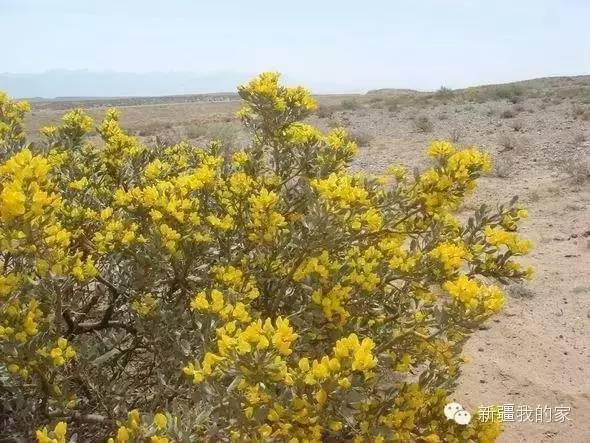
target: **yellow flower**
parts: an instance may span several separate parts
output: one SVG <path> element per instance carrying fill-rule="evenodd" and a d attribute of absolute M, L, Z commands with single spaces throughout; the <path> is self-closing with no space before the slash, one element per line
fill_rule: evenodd
<path fill-rule="evenodd" d="M 365 371 L 374 368 L 377 363 L 376 357 L 375 359 L 372 354 L 372 350 L 375 345 L 373 341 L 369 338 L 364 338 L 360 346 L 354 352 L 354 359 L 352 365 L 352 370 L 358 370 Z"/>
<path fill-rule="evenodd" d="M 342 422 L 340 421 L 332 420 L 334 421 L 330 421 L 329 426 L 330 429 L 335 432 L 338 432 L 342 430 Z"/>
<path fill-rule="evenodd" d="M 16 217 L 23 215 L 26 211 L 25 206 L 26 197 L 22 189 L 22 184 L 15 180 L 14 182 L 7 184 L 0 193 L 0 218 L 4 221 L 9 221 Z"/>
<path fill-rule="evenodd" d="M 54 429 L 54 433 L 59 442 L 59 440 L 65 440 L 65 438 L 67 431 L 67 423 L 63 422 L 58 422 L 55 427 Z"/>
<path fill-rule="evenodd" d="M 88 180 L 86 177 L 82 177 L 82 178 L 76 181 L 74 181 L 70 182 L 68 186 L 70 189 L 79 190 L 84 190 L 88 185 Z"/>
<path fill-rule="evenodd" d="M 443 268 L 447 273 L 458 269 L 461 265 L 462 261 L 470 258 L 470 255 L 463 245 L 449 242 L 444 242 L 440 244 L 429 253 L 430 256 L 439 260 L 443 266 Z"/>
<path fill-rule="evenodd" d="M 292 342 L 299 336 L 293 332 L 293 328 L 289 324 L 289 320 L 283 318 L 279 316 L 276 320 L 276 331 L 272 337 L 272 342 L 275 347 L 281 354 L 285 355 L 289 355 L 293 352 L 291 348 L 290 349 Z"/>
<path fill-rule="evenodd" d="M 204 292 L 200 292 L 192 299 L 190 304 L 191 310 L 205 310 L 209 308 L 209 303 L 207 300 Z"/>
<path fill-rule="evenodd" d="M 452 143 L 448 141 L 436 140 L 429 145 L 427 152 L 429 156 L 442 158 L 447 157 L 456 152 L 456 150 Z"/>
<path fill-rule="evenodd" d="M 264 424 L 258 428 L 258 431 L 262 437 L 267 438 L 272 434 L 272 429 L 268 424 Z"/>
<path fill-rule="evenodd" d="M 532 243 L 527 240 L 523 240 L 519 238 L 518 234 L 506 231 L 500 227 L 493 228 L 489 225 L 485 227 L 484 232 L 486 236 L 486 241 L 490 244 L 496 246 L 506 246 L 510 252 L 520 255 L 528 253 L 532 247 Z"/>
<path fill-rule="evenodd" d="M 130 439 L 130 434 L 128 429 L 124 426 L 120 426 L 117 432 L 116 439 L 117 443 L 125 443 L 129 441 Z"/>
<path fill-rule="evenodd" d="M 165 415 L 161 413 L 157 413 L 154 417 L 153 421 L 156 427 L 161 430 L 167 427 L 167 423 L 168 421 Z"/>

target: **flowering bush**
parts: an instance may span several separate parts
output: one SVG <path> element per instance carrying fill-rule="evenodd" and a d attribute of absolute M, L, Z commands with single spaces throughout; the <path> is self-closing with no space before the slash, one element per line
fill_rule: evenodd
<path fill-rule="evenodd" d="M 239 114 L 252 139 L 248 149 L 232 153 L 215 142 L 201 149 L 182 142 L 173 146 L 144 146 L 120 127 L 117 110 L 109 110 L 97 129 L 103 141 L 98 145 L 85 139 L 94 122 L 79 109 L 66 113 L 60 126 L 43 128 L 44 142 L 34 145 L 26 142 L 22 121 L 29 106 L 0 96 L 0 376 L 3 399 L 0 427 L 20 436 L 35 433 L 40 442 L 64 442 L 73 431 L 89 440 L 172 442 L 176 441 L 494 441 L 500 426 L 473 421 L 465 427 L 445 418 L 443 410 L 460 371 L 462 344 L 479 325 L 503 307 L 503 292 L 493 281 L 517 280 L 529 275 L 513 258 L 526 253 L 531 245 L 517 236 L 517 222 L 527 213 L 512 205 L 492 210 L 484 205 L 464 224 L 453 215 L 481 173 L 491 169 L 490 156 L 475 149 L 457 150 L 450 142 L 436 141 L 427 149 L 434 166 L 413 175 L 396 166 L 380 179 L 346 172 L 357 148 L 342 128 L 323 133 L 303 121 L 316 105 L 306 89 L 280 86 L 277 73 L 264 73 L 238 90 L 246 105 Z"/>

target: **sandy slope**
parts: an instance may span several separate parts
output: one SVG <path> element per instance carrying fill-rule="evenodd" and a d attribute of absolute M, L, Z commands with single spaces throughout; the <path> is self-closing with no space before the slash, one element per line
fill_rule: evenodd
<path fill-rule="evenodd" d="M 590 321 L 590 195 L 588 188 L 576 192 L 561 181 L 550 177 L 540 177 L 533 183 L 543 197 L 537 202 L 528 202 L 530 217 L 522 232 L 535 243 L 535 249 L 526 261 L 535 268 L 535 277 L 529 284 L 530 292 L 517 288 L 512 290 L 503 314 L 485 330 L 479 331 L 468 344 L 465 351 L 471 358 L 471 364 L 466 365 L 456 397 L 475 411 L 480 405 L 503 404 L 528 405 L 532 407 L 565 405 L 572 408 L 569 421 L 562 423 L 507 423 L 502 442 L 537 441 L 584 442 L 590 441 L 590 382 L 588 374 L 590 360 L 588 328 Z M 504 188 L 490 180 L 482 185 L 482 191 L 491 197 L 510 192 L 512 185 Z"/>

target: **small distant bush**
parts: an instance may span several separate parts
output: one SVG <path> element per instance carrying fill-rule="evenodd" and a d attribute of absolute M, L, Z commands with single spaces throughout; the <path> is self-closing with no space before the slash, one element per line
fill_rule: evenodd
<path fill-rule="evenodd" d="M 514 169 L 513 162 L 512 160 L 504 157 L 499 157 L 495 159 L 492 172 L 495 177 L 500 178 L 507 178 L 511 177 Z"/>
<path fill-rule="evenodd" d="M 68 441 L 159 442 L 264 442 L 494 441 L 502 428 L 499 422 L 479 420 L 476 412 L 467 426 L 445 418 L 444 407 L 451 399 L 464 361 L 463 344 L 486 320 L 500 311 L 505 300 L 501 285 L 530 276 L 517 260 L 532 247 L 516 233 L 525 211 L 512 203 L 497 207 L 483 205 L 468 221 L 457 215 L 466 195 L 474 190 L 478 178 L 491 169 L 491 156 L 474 148 L 459 150 L 450 142 L 434 141 L 428 148 L 431 166 L 414 174 L 393 166 L 384 179 L 350 172 L 357 146 L 342 127 L 325 133 L 305 122 L 317 104 L 306 89 L 281 86 L 277 73 L 264 73 L 238 89 L 245 107 L 238 113 L 249 135 L 249 146 L 224 159 L 217 140 L 198 147 L 183 141 L 169 146 L 147 146 L 121 128 L 118 110 L 110 109 L 98 124 L 99 142 L 86 137 L 95 122 L 80 109 L 66 113 L 60 125 L 43 128 L 44 140 L 31 146 L 22 126 L 29 105 L 0 96 L 0 326 L 1 433 L 9 440 L 64 443 Z"/>
<path fill-rule="evenodd" d="M 452 143 L 456 144 L 462 139 L 463 135 L 463 133 L 461 129 L 457 127 L 455 127 L 450 130 L 449 135 L 449 139 Z"/>
<path fill-rule="evenodd" d="M 453 90 L 450 88 L 443 86 L 442 86 L 436 91 L 435 96 L 438 98 L 444 100 L 448 100 L 452 98 L 454 94 Z"/>
<path fill-rule="evenodd" d="M 563 166 L 563 170 L 569 178 L 573 184 L 581 185 L 587 182 L 590 178 L 590 160 L 585 156 L 581 155 L 577 155 L 576 157 L 568 160 Z"/>
<path fill-rule="evenodd" d="M 359 100 L 355 98 L 351 98 L 349 99 L 344 99 L 341 103 L 341 105 L 342 109 L 347 110 L 356 110 L 360 108 L 361 104 Z"/>
<path fill-rule="evenodd" d="M 496 89 L 495 94 L 497 98 L 507 100 L 513 104 L 517 103 L 521 100 L 524 93 L 524 88 L 520 86 L 516 85 L 507 85 L 505 86 L 501 86 Z"/>
<path fill-rule="evenodd" d="M 315 113 L 316 114 L 318 118 L 331 118 L 335 111 L 334 107 L 326 105 L 319 105 L 316 110 Z"/>
<path fill-rule="evenodd" d="M 142 123 L 134 126 L 134 131 L 137 135 L 146 137 L 151 136 L 159 135 L 168 130 L 173 129 L 173 124 L 170 122 L 153 121 L 155 122 Z"/>
<path fill-rule="evenodd" d="M 499 137 L 498 141 L 501 147 L 505 150 L 512 150 L 516 148 L 517 146 L 517 142 L 516 138 L 512 135 L 508 133 L 502 133 Z"/>
<path fill-rule="evenodd" d="M 586 134 L 582 132 L 579 132 L 574 135 L 572 140 L 575 145 L 578 145 L 586 141 L 587 139 L 587 138 Z"/>
<path fill-rule="evenodd" d="M 501 112 L 500 117 L 503 119 L 510 119 L 515 117 L 516 115 L 515 111 L 512 109 L 506 109 Z"/>
<path fill-rule="evenodd" d="M 238 126 L 230 124 L 199 124 L 197 123 L 193 125 L 187 126 L 185 130 L 186 136 L 190 139 L 199 139 L 207 141 L 219 141 L 222 146 L 231 147 L 235 144 L 240 132 L 240 128 Z"/>
<path fill-rule="evenodd" d="M 584 120 L 584 116 L 587 115 L 590 117 L 590 112 L 587 108 L 576 103 L 572 105 L 571 110 L 571 114 L 574 120 L 579 118 L 583 120 Z"/>
<path fill-rule="evenodd" d="M 433 128 L 433 124 L 431 120 L 426 116 L 422 115 L 415 118 L 414 123 L 415 127 L 418 132 L 427 133 L 432 132 Z"/>
<path fill-rule="evenodd" d="M 392 113 L 398 111 L 400 107 L 400 100 L 394 97 L 387 97 L 383 102 L 383 104 L 388 111 Z"/>
<path fill-rule="evenodd" d="M 348 130 L 348 133 L 351 140 L 355 142 L 358 146 L 363 147 L 369 146 L 374 137 L 366 131 L 360 130 Z"/>
<path fill-rule="evenodd" d="M 524 128 L 524 123 L 522 120 L 518 119 L 515 120 L 514 120 L 510 123 L 510 127 L 516 132 L 521 132 Z"/>

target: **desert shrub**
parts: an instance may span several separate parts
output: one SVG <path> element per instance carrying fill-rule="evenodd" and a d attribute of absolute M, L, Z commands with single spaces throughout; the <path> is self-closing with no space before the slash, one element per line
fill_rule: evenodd
<path fill-rule="evenodd" d="M 505 110 L 501 112 L 500 117 L 503 119 L 510 119 L 515 117 L 516 113 L 514 110 L 510 109 L 505 109 Z"/>
<path fill-rule="evenodd" d="M 342 109 L 347 110 L 356 110 L 360 108 L 361 104 L 359 100 L 355 98 L 349 98 L 351 99 L 346 99 L 342 100 L 341 105 Z"/>
<path fill-rule="evenodd" d="M 522 120 L 518 119 L 515 120 L 514 120 L 510 123 L 510 127 L 516 132 L 521 132 L 524 128 L 524 123 Z"/>
<path fill-rule="evenodd" d="M 423 116 L 419 116 L 414 119 L 414 124 L 417 131 L 420 132 L 425 133 L 432 132 L 433 128 L 433 124 L 429 117 L 422 115 Z"/>
<path fill-rule="evenodd" d="M 562 165 L 562 169 L 572 183 L 577 185 L 581 185 L 587 182 L 590 178 L 590 159 L 583 155 L 579 154 L 569 159 Z"/>
<path fill-rule="evenodd" d="M 384 99 L 383 104 L 389 112 L 393 113 L 398 111 L 400 107 L 400 101 L 401 100 L 396 97 L 388 97 Z"/>
<path fill-rule="evenodd" d="M 496 98 L 507 100 L 514 104 L 519 102 L 524 94 L 524 88 L 518 85 L 511 84 L 513 85 L 507 85 L 501 86 L 496 88 L 495 92 Z"/>
<path fill-rule="evenodd" d="M 350 140 L 354 142 L 358 146 L 362 147 L 369 146 L 374 138 L 371 134 L 363 130 L 357 129 L 348 129 L 348 136 Z"/>
<path fill-rule="evenodd" d="M 449 132 L 449 139 L 452 143 L 456 144 L 457 143 L 462 139 L 463 135 L 463 131 L 458 127 L 453 127 Z"/>
<path fill-rule="evenodd" d="M 173 125 L 169 122 L 155 121 L 150 122 L 136 125 L 135 125 L 133 129 L 136 134 L 140 136 L 152 136 L 160 134 L 167 130 L 172 129 Z"/>
<path fill-rule="evenodd" d="M 315 113 L 318 118 L 331 118 L 333 115 L 335 111 L 334 106 L 320 105 L 316 107 Z"/>
<path fill-rule="evenodd" d="M 454 94 L 454 92 L 451 88 L 444 86 L 442 86 L 436 91 L 435 96 L 438 98 L 442 100 L 448 100 L 452 98 Z"/>
<path fill-rule="evenodd" d="M 475 149 L 458 150 L 449 142 L 434 142 L 427 151 L 434 164 L 415 176 L 396 166 L 385 180 L 347 172 L 357 148 L 342 128 L 323 133 L 302 121 L 316 106 L 306 89 L 281 87 L 276 73 L 265 73 L 238 89 L 245 105 L 239 115 L 251 136 L 250 146 L 224 162 L 218 141 L 199 148 L 184 142 L 171 146 L 145 146 L 121 129 L 117 110 L 108 110 L 98 129 L 103 141 L 92 143 L 84 136 L 94 125 L 90 117 L 77 109 L 65 115 L 60 126 L 44 128 L 45 142 L 30 147 L 21 127 L 27 104 L 0 99 L 0 234 L 2 269 L 0 280 L 0 369 L 3 403 L 0 427 L 5 434 L 29 439 L 36 427 L 38 440 L 64 442 L 70 432 L 79 441 L 99 441 L 111 436 L 114 441 L 383 441 L 492 441 L 501 425 L 474 419 L 465 427 L 445 418 L 443 408 L 459 376 L 464 341 L 487 319 L 502 308 L 505 296 L 495 282 L 518 281 L 530 274 L 514 258 L 527 252 L 531 244 L 517 236 L 517 221 L 527 213 L 514 206 L 482 207 L 464 224 L 454 215 L 480 175 L 491 168 L 489 156 Z"/>
<path fill-rule="evenodd" d="M 231 124 L 224 124 L 216 123 L 206 125 L 198 124 L 187 126 L 185 132 L 189 139 L 201 139 L 209 141 L 219 141 L 222 146 L 231 147 L 236 143 L 240 130 L 238 126 Z"/>
<path fill-rule="evenodd" d="M 499 145 L 506 150 L 512 150 L 516 148 L 517 146 L 517 140 L 515 136 L 509 133 L 503 133 L 499 135 L 498 140 Z"/>
<path fill-rule="evenodd" d="M 585 113 L 586 109 L 586 108 L 576 103 L 573 103 L 571 107 L 571 114 L 574 119 L 581 118 L 584 113 Z"/>
<path fill-rule="evenodd" d="M 574 134 L 572 138 L 572 142 L 574 145 L 578 145 L 584 143 L 587 139 L 586 134 L 583 132 L 578 132 Z"/>
<path fill-rule="evenodd" d="M 514 169 L 514 165 L 513 160 L 505 157 L 498 157 L 494 162 L 492 173 L 494 177 L 501 178 L 509 178 L 513 175 Z"/>

